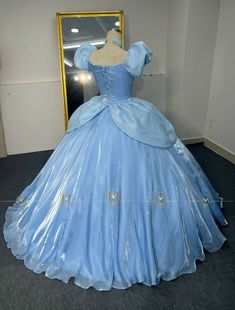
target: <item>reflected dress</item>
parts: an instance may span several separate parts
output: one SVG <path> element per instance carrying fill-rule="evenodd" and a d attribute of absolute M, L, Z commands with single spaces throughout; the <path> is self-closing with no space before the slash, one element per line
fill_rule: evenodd
<path fill-rule="evenodd" d="M 66 132 L 45 164 L 34 180 L 22 192 L 13 205 L 8 207 L 3 232 L 8 247 L 18 259 L 22 259 L 26 267 L 37 273 L 45 272 L 45 276 L 62 280 L 66 283 L 72 278 L 75 284 L 84 288 L 93 287 L 98 290 L 125 289 L 135 283 L 142 283 L 150 286 L 159 284 L 161 279 L 169 281 L 183 274 L 196 272 L 196 260 L 205 260 L 204 249 L 211 252 L 217 251 L 227 239 L 219 229 L 219 225 L 224 226 L 228 224 L 221 210 L 223 199 L 215 190 L 196 160 L 176 135 L 173 126 L 153 104 L 145 100 L 130 96 L 134 79 L 142 75 L 144 65 L 151 61 L 152 54 L 150 49 L 142 40 L 132 44 L 123 63 L 105 66 L 92 64 L 89 60 L 89 56 L 97 47 L 85 42 L 76 51 L 74 58 L 75 64 L 79 69 L 92 72 L 95 78 L 100 94 L 78 107 L 70 118 Z"/>

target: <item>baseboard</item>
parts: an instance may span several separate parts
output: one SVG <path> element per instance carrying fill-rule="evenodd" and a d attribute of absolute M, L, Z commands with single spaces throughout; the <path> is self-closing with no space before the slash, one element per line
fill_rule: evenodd
<path fill-rule="evenodd" d="M 226 159 L 232 163 L 235 164 L 235 154 L 234 154 L 228 150 L 205 137 L 196 137 L 194 138 L 190 138 L 180 139 L 185 145 L 190 144 L 202 143 L 207 147 L 222 157 Z"/>
<path fill-rule="evenodd" d="M 196 137 L 194 138 L 188 138 L 180 139 L 185 145 L 190 144 L 194 144 L 203 142 L 204 138 L 202 137 Z"/>
<path fill-rule="evenodd" d="M 232 163 L 235 164 L 235 154 L 234 154 L 228 150 L 212 141 L 209 139 L 205 137 L 203 139 L 203 144 L 210 149 L 222 157 L 226 159 Z"/>

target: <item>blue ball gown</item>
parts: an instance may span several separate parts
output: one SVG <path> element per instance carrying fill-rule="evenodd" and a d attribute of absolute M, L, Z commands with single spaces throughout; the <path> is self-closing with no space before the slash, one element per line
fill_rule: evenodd
<path fill-rule="evenodd" d="M 169 281 L 183 274 L 196 272 L 196 259 L 203 261 L 205 257 L 204 249 L 210 252 L 217 251 L 227 239 L 219 229 L 219 225 L 224 226 L 228 224 L 222 212 L 223 200 L 215 190 L 196 160 L 176 135 L 172 125 L 151 102 L 130 96 L 133 80 L 141 76 L 145 65 L 151 61 L 152 53 L 149 47 L 141 40 L 132 44 L 123 63 L 104 66 L 92 64 L 89 60 L 89 55 L 97 48 L 89 43 L 84 43 L 76 51 L 74 58 L 76 67 L 93 73 L 101 95 L 93 98 L 77 108 L 69 120 L 67 131 L 37 176 L 23 191 L 12 206 L 7 207 L 4 229 L 4 237 L 15 258 L 23 260 L 26 267 L 37 273 L 45 272 L 45 276 L 62 280 L 66 283 L 72 278 L 75 284 L 84 288 L 93 287 L 98 290 L 125 289 L 136 283 L 142 283 L 149 286 L 159 284 L 161 279 Z"/>

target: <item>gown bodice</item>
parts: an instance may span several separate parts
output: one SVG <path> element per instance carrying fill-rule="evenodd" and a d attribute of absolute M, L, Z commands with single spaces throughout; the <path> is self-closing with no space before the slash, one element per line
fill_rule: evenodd
<path fill-rule="evenodd" d="M 88 43 L 84 43 L 81 47 L 77 49 L 74 58 L 75 65 L 80 69 L 92 72 L 94 76 L 97 86 L 104 101 L 108 104 L 112 104 L 124 102 L 131 97 L 132 87 L 133 82 L 134 78 L 140 77 L 143 71 L 144 65 L 150 62 L 152 57 L 152 53 L 147 45 L 143 41 L 139 41 L 132 44 L 131 48 L 127 51 L 127 55 L 123 63 L 111 65 L 96 65 L 89 61 L 90 53 L 96 50 L 96 47 Z M 134 63 L 133 60 L 138 57 L 140 61 Z"/>
<path fill-rule="evenodd" d="M 89 43 L 83 43 L 76 51 L 74 57 L 75 66 L 81 70 L 92 72 L 96 81 L 97 86 L 100 92 L 100 96 L 95 96 L 77 108 L 70 117 L 66 134 L 85 124 L 97 115 L 104 109 L 109 108 L 113 120 L 119 128 L 131 137 L 139 141 L 153 146 L 165 148 L 173 145 L 177 139 L 174 128 L 167 118 L 151 103 L 143 99 L 133 97 L 131 93 L 134 79 L 141 77 L 145 65 L 151 62 L 152 57 L 152 53 L 149 47 L 142 41 L 138 41 L 133 43 L 127 51 L 127 54 L 123 63 L 112 65 L 96 65 L 89 61 L 90 54 L 98 48 Z"/>
<path fill-rule="evenodd" d="M 93 74 L 98 88 L 100 92 L 101 96 L 103 96 L 103 100 L 107 102 L 107 104 L 114 104 L 123 103 L 127 101 L 131 96 L 132 86 L 134 78 L 130 73 L 130 72 L 125 69 L 125 64 L 120 64 L 107 66 L 95 65 L 89 62 L 89 69 Z"/>

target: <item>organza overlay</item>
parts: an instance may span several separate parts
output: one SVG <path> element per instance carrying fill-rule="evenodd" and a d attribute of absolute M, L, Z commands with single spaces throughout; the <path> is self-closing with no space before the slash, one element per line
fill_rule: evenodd
<path fill-rule="evenodd" d="M 220 231 L 219 225 L 226 226 L 227 222 L 222 212 L 223 200 L 216 191 L 194 157 L 176 135 L 172 124 L 148 101 L 130 96 L 133 80 L 141 76 L 145 65 L 151 61 L 152 54 L 148 46 L 142 41 L 137 41 L 129 48 L 125 62 L 117 65 L 101 66 L 89 63 L 89 54 L 96 49 L 93 45 L 85 43 L 76 51 L 74 59 L 76 65 L 79 69 L 88 70 L 93 73 L 100 91 L 100 96 L 96 96 L 82 105 L 74 112 L 69 121 L 68 129 L 43 167 L 36 177 L 22 192 L 13 205 L 8 207 L 3 232 L 8 247 L 16 257 L 24 261 L 25 266 L 37 273 L 45 272 L 46 277 L 59 279 L 67 283 L 72 277 L 74 283 L 84 288 L 93 287 L 98 290 L 124 289 L 136 283 L 155 285 L 162 279 L 168 281 L 182 274 L 194 272 L 196 268 L 196 260 L 205 260 L 204 249 L 210 252 L 217 251 L 227 239 Z"/>

